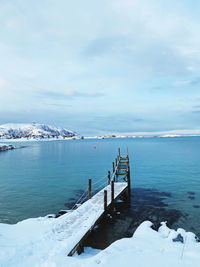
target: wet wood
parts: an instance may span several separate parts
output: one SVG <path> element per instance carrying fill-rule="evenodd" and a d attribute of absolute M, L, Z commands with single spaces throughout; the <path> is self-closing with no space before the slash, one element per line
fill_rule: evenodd
<path fill-rule="evenodd" d="M 114 181 L 111 181 L 111 203 L 114 203 Z"/>
<path fill-rule="evenodd" d="M 89 179 L 88 182 L 88 199 L 91 199 L 91 189 L 92 183 L 92 179 Z"/>
<path fill-rule="evenodd" d="M 108 184 L 110 184 L 110 171 L 108 171 Z"/>
<path fill-rule="evenodd" d="M 104 211 L 108 210 L 107 209 L 107 190 L 104 190 Z"/>

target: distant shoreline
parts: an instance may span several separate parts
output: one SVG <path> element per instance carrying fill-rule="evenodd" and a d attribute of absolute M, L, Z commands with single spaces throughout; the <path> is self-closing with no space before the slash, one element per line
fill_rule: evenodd
<path fill-rule="evenodd" d="M 57 138 L 29 138 L 31 139 L 23 138 L 19 138 L 1 139 L 0 137 L 0 143 L 3 142 L 7 143 L 22 142 L 41 142 L 60 141 L 79 140 L 88 140 L 92 139 L 93 140 L 112 139 L 137 139 L 160 138 L 176 138 L 195 137 L 200 137 L 200 135 L 172 135 L 154 136 L 113 136 L 109 136 L 105 135 L 107 136 L 85 136 L 79 137 L 79 136 L 64 138 L 61 137 Z M 0 145 L 1 147 L 1 143 Z"/>

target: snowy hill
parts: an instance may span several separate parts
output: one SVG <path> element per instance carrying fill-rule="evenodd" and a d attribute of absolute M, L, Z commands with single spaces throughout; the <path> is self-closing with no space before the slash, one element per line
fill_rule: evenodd
<path fill-rule="evenodd" d="M 0 125 L 0 139 L 20 139 L 24 138 L 29 139 L 35 139 L 54 138 L 65 138 L 72 137 L 76 135 L 75 133 L 64 128 L 59 128 L 43 124 L 38 124 L 34 123 L 32 124 L 6 124 Z"/>

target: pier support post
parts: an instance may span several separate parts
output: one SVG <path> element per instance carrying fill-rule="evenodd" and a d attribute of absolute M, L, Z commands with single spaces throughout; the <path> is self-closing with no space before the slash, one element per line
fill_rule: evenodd
<path fill-rule="evenodd" d="M 120 148 L 118 148 L 118 155 L 120 159 Z"/>
<path fill-rule="evenodd" d="M 128 163 L 127 172 L 127 177 L 128 189 L 128 193 L 130 197 L 131 188 L 130 177 L 130 168 Z"/>
<path fill-rule="evenodd" d="M 117 157 L 115 160 L 115 164 L 117 167 Z"/>
<path fill-rule="evenodd" d="M 127 146 L 127 159 L 129 157 L 128 148 Z"/>
<path fill-rule="evenodd" d="M 107 190 L 104 190 L 104 211 L 108 210 L 107 209 Z"/>
<path fill-rule="evenodd" d="M 111 202 L 113 205 L 114 201 L 114 181 L 111 181 Z"/>
<path fill-rule="evenodd" d="M 108 171 L 108 186 L 110 183 L 110 171 Z"/>
<path fill-rule="evenodd" d="M 88 188 L 88 199 L 91 199 L 91 191 L 92 179 L 89 179 Z"/>
<path fill-rule="evenodd" d="M 115 172 L 115 165 L 113 161 L 112 165 L 113 163 L 113 175 Z M 114 177 L 114 182 L 115 180 L 115 175 Z"/>

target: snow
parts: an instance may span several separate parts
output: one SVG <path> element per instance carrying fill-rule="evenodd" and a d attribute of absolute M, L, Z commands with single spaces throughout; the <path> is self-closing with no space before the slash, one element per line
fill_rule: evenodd
<path fill-rule="evenodd" d="M 0 267 L 9 267 L 14 266 L 18 267 L 29 266 L 50 266 L 87 267 L 104 266 L 114 267 L 126 265 L 127 267 L 132 266 L 141 267 L 199 267 L 200 257 L 200 243 L 196 242 L 194 234 L 180 229 L 176 231 L 168 228 L 164 222 L 157 232 L 151 228 L 152 223 L 148 221 L 143 222 L 136 230 L 132 238 L 124 238 L 113 243 L 107 248 L 103 250 L 98 250 L 90 248 L 86 248 L 84 253 L 79 256 L 68 257 L 66 248 L 68 237 L 64 233 L 66 229 L 62 223 L 66 214 L 57 219 L 40 218 L 34 219 L 29 219 L 21 222 L 15 225 L 0 224 Z M 172 241 L 173 237 L 179 234 L 183 235 L 184 243 Z M 62 239 L 59 234 L 59 230 L 63 233 Z M 73 242 L 74 237 L 72 236 L 69 242 Z"/>
<path fill-rule="evenodd" d="M 171 134 L 165 134 L 167 135 L 162 135 L 158 137 L 165 138 L 170 138 L 177 137 L 181 137 L 181 135 Z"/>
<path fill-rule="evenodd" d="M 76 135 L 75 133 L 64 128 L 53 127 L 53 126 L 42 124 L 38 124 L 32 123 L 34 124 L 6 124 L 0 125 L 0 138 L 3 139 L 21 139 L 30 140 L 50 138 L 67 138 L 72 137 Z"/>
<path fill-rule="evenodd" d="M 103 201 L 104 189 L 98 193 L 75 210 L 56 218 L 41 217 L 22 221 L 14 225 L 0 224 L 0 267 L 23 267 L 32 266 L 55 267 L 59 266 L 76 267 L 93 267 L 97 266 L 112 267 L 125 266 L 146 267 L 200 267 L 200 244 L 196 240 L 195 234 L 188 232 L 181 228 L 174 230 L 167 227 L 166 222 L 162 222 L 160 228 L 156 231 L 152 229 L 152 223 L 148 221 L 143 222 L 136 230 L 132 238 L 124 238 L 115 242 L 103 250 L 98 250 L 90 248 L 85 248 L 85 252 L 79 256 L 76 254 L 72 257 L 68 257 L 67 255 L 85 233 L 90 230 L 94 223 L 103 212 Z M 115 183 L 115 198 L 126 187 L 126 183 Z M 111 202 L 110 185 L 106 187 L 108 195 L 108 204 Z M 180 234 L 183 242 L 176 242 L 172 241 Z"/>
<path fill-rule="evenodd" d="M 104 211 L 104 189 L 107 189 L 107 193 L 108 205 L 111 201 L 111 186 L 109 185 L 72 212 L 63 215 L 56 219 L 47 217 L 25 220 L 14 225 L 0 224 L 0 260 L 1 266 L 37 266 L 41 266 L 47 261 L 54 261 L 62 258 L 66 260 L 69 253 L 81 239 L 91 228 Z M 115 197 L 128 186 L 126 183 L 115 183 Z"/>

